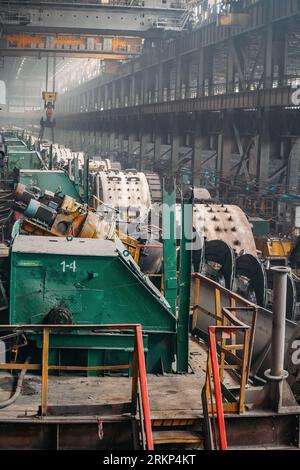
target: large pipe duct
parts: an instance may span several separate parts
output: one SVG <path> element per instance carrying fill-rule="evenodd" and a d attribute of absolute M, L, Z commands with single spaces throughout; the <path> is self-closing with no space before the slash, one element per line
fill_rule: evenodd
<path fill-rule="evenodd" d="M 265 375 L 268 381 L 261 394 L 263 401 L 257 405 L 265 404 L 277 413 L 293 411 L 300 411 L 294 396 L 287 381 L 289 374 L 284 368 L 285 354 L 286 318 L 287 279 L 288 281 L 289 268 L 283 267 L 273 267 L 274 277 L 274 291 L 273 314 L 272 330 L 271 353 L 271 369 L 266 370 Z"/>
<path fill-rule="evenodd" d="M 287 278 L 290 271 L 289 268 L 282 267 L 271 268 L 274 273 L 274 290 L 273 313 L 272 336 L 271 359 L 271 365 L 270 376 L 280 378 L 284 375 L 285 342 L 285 332 L 286 310 L 287 286 Z"/>

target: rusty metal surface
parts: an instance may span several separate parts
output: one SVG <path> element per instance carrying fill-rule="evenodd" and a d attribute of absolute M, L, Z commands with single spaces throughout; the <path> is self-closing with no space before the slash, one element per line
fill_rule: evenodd
<path fill-rule="evenodd" d="M 99 439 L 97 420 L 91 422 L 79 421 L 75 422 L 68 418 L 64 421 L 60 420 L 33 423 L 25 419 L 12 422 L 0 422 L 0 449 L 9 449 L 13 450 L 32 449 L 36 450 L 47 449 L 58 449 L 62 450 L 73 449 L 93 449 L 97 450 L 106 449 L 132 449 L 132 426 L 130 422 L 103 422 L 103 440 Z M 240 448 L 263 449 L 283 447 L 297 449 L 299 442 L 298 434 L 299 420 L 299 415 L 278 415 L 262 413 L 226 417 L 226 425 L 228 436 L 229 448 L 236 449 Z M 201 430 L 203 417 L 199 416 L 198 424 Z"/>
<path fill-rule="evenodd" d="M 109 404 L 97 405 L 88 404 L 84 405 L 62 405 L 64 406 L 54 405 L 47 407 L 47 416 L 93 416 L 98 415 L 96 416 L 122 415 L 126 413 L 130 413 L 132 408 L 131 401 L 126 403 Z"/>
<path fill-rule="evenodd" d="M 229 447 L 240 448 L 238 447 L 257 448 L 266 449 L 280 447 L 298 447 L 299 443 L 298 431 L 299 423 L 299 415 L 262 415 L 257 414 L 256 416 L 246 416 L 239 419 L 227 417 L 226 423 Z"/>
<path fill-rule="evenodd" d="M 56 413 L 57 407 L 61 402 L 66 408 L 66 415 L 41 417 L 37 416 L 39 398 L 40 378 L 29 374 L 25 380 L 24 393 L 13 407 L 0 411 L 0 449 L 86 449 L 132 449 L 132 423 L 128 416 L 126 420 L 119 414 L 121 402 L 130 396 L 130 379 L 122 377 L 51 377 L 49 381 L 49 393 L 50 405 Z M 204 381 L 206 362 L 206 347 L 193 340 L 190 345 L 190 361 L 193 373 L 176 376 L 148 376 L 152 423 L 157 428 L 176 429 L 180 426 L 197 426 L 201 432 L 203 420 L 200 401 L 200 391 Z M 299 417 L 286 415 L 274 417 L 274 412 L 258 412 L 248 411 L 242 416 L 226 416 L 226 423 L 230 447 L 243 446 L 264 448 L 280 446 L 296 446 Z M 89 414 L 93 408 L 97 415 L 67 415 L 72 408 L 76 414 L 79 406 L 83 406 Z M 111 414 L 102 415 L 100 404 L 112 403 Z M 1 399 L 11 393 L 6 380 L 6 387 L 0 382 Z M 98 417 L 102 418 L 103 439 L 99 441 Z M 233 384 L 233 379 L 229 383 Z"/>
<path fill-rule="evenodd" d="M 113 450 L 118 449 L 132 449 L 132 426 L 131 422 L 103 423 L 103 439 L 99 439 L 98 424 L 97 420 L 93 423 L 46 423 L 31 423 L 27 422 L 7 423 L 0 422 L 0 449 L 21 450 L 68 450 L 94 450 L 109 449 Z"/>

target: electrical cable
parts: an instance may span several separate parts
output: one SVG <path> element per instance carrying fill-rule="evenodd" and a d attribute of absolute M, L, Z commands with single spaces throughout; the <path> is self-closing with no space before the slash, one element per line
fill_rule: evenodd
<path fill-rule="evenodd" d="M 26 375 L 27 369 L 25 368 L 23 369 L 22 369 L 19 375 L 17 383 L 15 392 L 14 393 L 8 400 L 1 402 L 0 403 L 0 409 L 6 408 L 16 402 L 21 393 L 22 388 L 25 375 Z M 24 364 L 28 364 L 29 363 L 31 358 L 27 357 Z"/>

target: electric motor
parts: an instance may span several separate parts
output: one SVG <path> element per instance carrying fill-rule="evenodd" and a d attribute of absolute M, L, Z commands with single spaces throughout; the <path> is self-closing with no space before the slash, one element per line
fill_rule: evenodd
<path fill-rule="evenodd" d="M 42 222 L 46 223 L 49 226 L 51 226 L 53 222 L 57 215 L 57 211 L 56 211 L 48 206 L 45 205 L 34 199 L 31 199 L 24 213 L 28 217 L 33 219 L 37 219 Z"/>
<path fill-rule="evenodd" d="M 28 190 L 28 188 L 24 185 L 20 183 L 18 183 L 18 185 L 16 187 L 14 197 L 15 201 L 25 203 L 27 206 L 32 199 L 36 199 L 37 195 L 35 192 Z"/>

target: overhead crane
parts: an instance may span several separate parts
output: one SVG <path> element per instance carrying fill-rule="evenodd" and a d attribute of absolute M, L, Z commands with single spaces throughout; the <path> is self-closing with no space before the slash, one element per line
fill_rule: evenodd
<path fill-rule="evenodd" d="M 0 41 L 0 51 L 3 56 L 36 56 L 40 57 L 52 55 L 82 58 L 99 58 L 123 60 L 141 53 L 143 45 L 143 38 L 149 38 L 154 39 L 164 37 L 166 33 L 173 34 L 183 30 L 188 24 L 191 17 L 191 10 L 184 1 L 158 0 L 129 1 L 125 0 L 102 0 L 98 2 L 23 2 L 17 1 L 13 3 L 6 1 L 2 2 L 0 17 L 0 30 L 2 34 Z"/>
<path fill-rule="evenodd" d="M 58 33 L 77 34 L 106 34 L 143 36 L 154 37 L 167 30 L 173 32 L 182 30 L 187 24 L 190 17 L 190 12 L 185 1 L 175 0 L 167 0 L 163 3 L 159 0 L 127 1 L 102 0 L 97 3 L 44 2 L 30 1 L 31 2 L 17 1 L 13 3 L 4 0 L 1 6 L 2 10 L 1 17 L 4 32 Z"/>
<path fill-rule="evenodd" d="M 4 34 L 0 42 L 0 50 L 3 55 L 8 56 L 16 55 L 17 56 L 35 56 L 42 57 L 52 55 L 73 57 L 80 58 L 91 58 L 124 60 L 138 55 L 142 52 L 143 44 L 142 38 L 134 37 L 107 36 L 87 35 L 46 34 L 42 33 L 36 34 L 30 33 L 13 33 L 9 34 Z"/>

